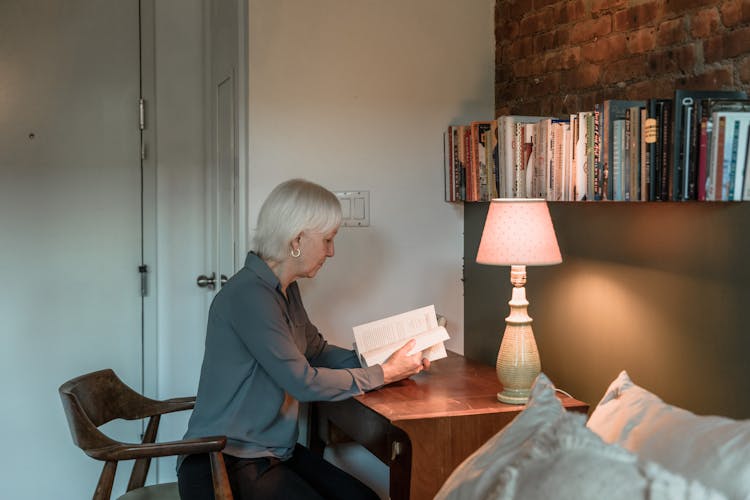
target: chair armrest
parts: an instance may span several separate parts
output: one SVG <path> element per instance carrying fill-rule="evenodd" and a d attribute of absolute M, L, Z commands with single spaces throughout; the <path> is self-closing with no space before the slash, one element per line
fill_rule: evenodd
<path fill-rule="evenodd" d="M 209 437 L 158 443 L 145 443 L 141 444 L 125 443 L 95 449 L 87 450 L 86 453 L 93 458 L 107 461 L 128 460 L 142 458 L 152 458 L 168 456 L 206 453 L 222 450 L 226 444 L 226 436 L 213 436 Z"/>

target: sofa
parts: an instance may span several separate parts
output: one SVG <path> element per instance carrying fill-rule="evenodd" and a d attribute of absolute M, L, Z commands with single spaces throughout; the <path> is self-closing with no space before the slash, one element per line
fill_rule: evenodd
<path fill-rule="evenodd" d="M 539 500 L 543 499 L 674 500 L 750 500 L 750 420 L 734 420 L 726 417 L 698 415 L 669 404 L 631 380 L 624 370 L 610 385 L 590 416 L 565 411 L 556 395 L 556 388 L 545 374 L 540 374 L 536 380 L 527 406 L 515 419 L 463 462 L 446 481 L 435 499 L 508 499 Z"/>

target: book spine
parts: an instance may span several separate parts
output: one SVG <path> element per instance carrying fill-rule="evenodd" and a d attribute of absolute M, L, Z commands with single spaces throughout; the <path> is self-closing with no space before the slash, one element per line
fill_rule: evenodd
<path fill-rule="evenodd" d="M 622 178 L 623 139 L 624 137 L 624 120 L 614 120 L 612 123 L 612 137 L 611 148 L 612 152 L 610 174 L 610 182 L 612 186 L 612 195 L 610 199 L 616 201 L 623 201 Z"/>
<path fill-rule="evenodd" d="M 708 123 L 708 118 L 701 118 L 699 135 L 698 140 L 698 147 L 696 192 L 697 200 L 704 201 L 707 199 L 706 184 L 708 176 L 707 172 L 708 156 L 708 135 L 707 131 Z"/>
<path fill-rule="evenodd" d="M 611 170 L 612 146 L 611 148 L 612 136 L 610 118 L 610 105 L 608 101 L 605 101 L 602 112 L 601 143 L 602 167 L 602 200 L 611 200 L 613 192 L 610 178 Z"/>
<path fill-rule="evenodd" d="M 646 140 L 647 115 L 647 111 L 644 106 L 640 111 L 640 192 L 640 201 L 648 201 L 649 191 L 649 175 L 648 166 L 649 168 L 648 154 L 649 146 Z"/>
<path fill-rule="evenodd" d="M 453 198 L 455 201 L 459 201 L 463 200 L 462 191 L 462 167 L 460 155 L 460 138 L 459 127 L 454 126 L 452 129 L 452 141 L 453 175 Z"/>
<path fill-rule="evenodd" d="M 452 157 L 452 127 L 449 126 L 447 130 L 443 135 L 444 161 L 444 200 L 448 202 L 456 201 L 452 197 L 452 184 L 453 174 L 452 170 L 453 166 Z"/>
<path fill-rule="evenodd" d="M 715 137 L 714 146 L 712 150 L 711 181 L 711 200 L 717 201 L 721 201 L 721 192 L 723 176 L 723 163 L 724 153 L 725 131 L 726 120 L 724 116 L 718 116 L 714 119 L 714 123 L 716 130 L 712 133 Z"/>
<path fill-rule="evenodd" d="M 660 173 L 660 199 L 663 201 L 669 201 L 671 192 L 670 187 L 670 142 L 671 104 L 668 100 L 662 104 L 660 119 L 660 136 L 661 140 L 660 149 L 659 167 Z"/>
<path fill-rule="evenodd" d="M 622 145 L 622 170 L 621 185 L 622 199 L 629 202 L 631 199 L 631 184 L 630 180 L 631 174 L 631 167 L 630 163 L 631 151 L 632 120 L 631 115 L 631 109 L 626 109 L 625 114 L 624 127 Z"/>
<path fill-rule="evenodd" d="M 593 118 L 593 126 L 594 130 L 593 139 L 594 177 L 594 199 L 598 201 L 603 199 L 602 186 L 602 172 L 601 149 L 601 112 L 600 105 L 596 103 Z"/>
<path fill-rule="evenodd" d="M 725 149 L 728 153 L 725 156 L 725 163 L 724 184 L 722 188 L 724 199 L 730 201 L 734 201 L 734 184 L 736 175 L 736 171 L 738 147 L 740 120 L 734 119 L 731 128 L 731 134 L 727 134 L 725 142 Z"/>

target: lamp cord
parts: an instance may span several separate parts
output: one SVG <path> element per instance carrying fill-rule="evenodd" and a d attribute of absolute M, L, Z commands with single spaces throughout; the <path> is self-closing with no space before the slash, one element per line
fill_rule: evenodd
<path fill-rule="evenodd" d="M 555 388 L 555 390 L 572 399 L 575 399 L 569 393 L 561 389 L 557 388 Z"/>

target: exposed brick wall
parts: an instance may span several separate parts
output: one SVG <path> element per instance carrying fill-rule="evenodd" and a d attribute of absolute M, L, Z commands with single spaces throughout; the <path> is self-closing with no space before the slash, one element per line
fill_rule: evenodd
<path fill-rule="evenodd" d="M 497 0 L 495 12 L 496 61 L 495 68 L 495 114 L 527 114 L 561 116 L 573 112 L 593 109 L 595 103 L 611 98 L 626 99 L 645 99 L 655 97 L 671 97 L 675 88 L 698 89 L 742 89 L 750 92 L 750 0 L 709 1 L 705 0 Z"/>

